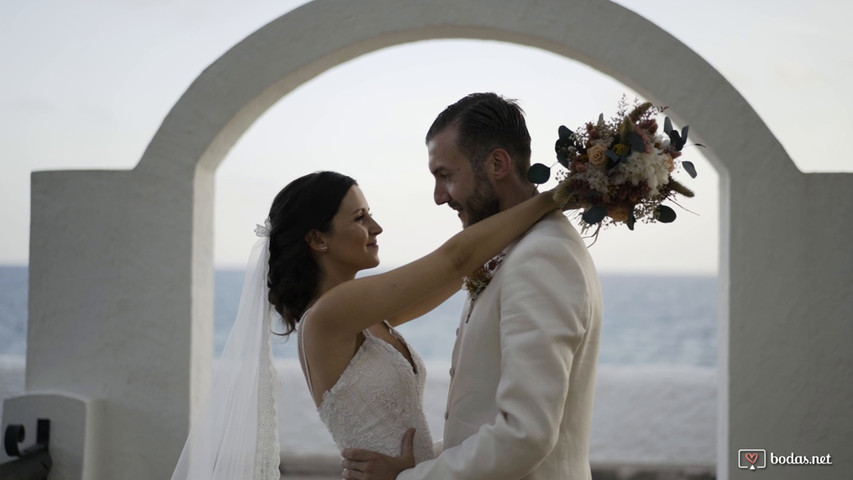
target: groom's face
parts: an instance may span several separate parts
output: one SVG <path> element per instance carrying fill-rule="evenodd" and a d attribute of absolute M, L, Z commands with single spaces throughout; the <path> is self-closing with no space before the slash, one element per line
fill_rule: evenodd
<path fill-rule="evenodd" d="M 483 169 L 475 170 L 466 156 L 456 146 L 457 129 L 452 125 L 434 136 L 427 144 L 429 156 L 429 167 L 435 181 L 434 200 L 437 205 L 446 204 L 456 211 L 464 228 L 498 212 L 500 202 L 493 185 Z"/>

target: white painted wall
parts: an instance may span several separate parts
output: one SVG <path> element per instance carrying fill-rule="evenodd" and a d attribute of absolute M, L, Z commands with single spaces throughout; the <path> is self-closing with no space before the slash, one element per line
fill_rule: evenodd
<path fill-rule="evenodd" d="M 100 460 L 96 455 L 99 450 L 96 445 L 99 435 L 100 402 L 80 397 L 47 393 L 30 392 L 26 395 L 4 399 L 4 410 L 3 433 L 10 424 L 23 425 L 25 432 L 23 442 L 19 443 L 19 448 L 22 453 L 36 444 L 38 419 L 50 419 L 48 441 L 48 448 L 52 463 L 50 480 L 71 480 L 83 478 L 96 478 Z M 15 459 L 7 456 L 5 451 L 0 451 L 0 462 L 4 463 Z"/>
<path fill-rule="evenodd" d="M 209 383 L 213 339 L 212 304 L 212 261 L 202 261 L 193 276 L 193 172 L 164 171 L 159 176 L 135 172 L 46 172 L 33 174 L 31 230 L 30 286 L 26 391 L 55 391 L 101 401 L 96 459 L 103 465 L 90 471 L 90 479 L 139 478 L 166 478 L 186 437 L 192 401 Z"/>
<path fill-rule="evenodd" d="M 691 138 L 708 146 L 705 152 L 721 173 L 721 237 L 720 406 L 718 479 L 748 477 L 735 464 L 738 448 L 763 448 L 777 453 L 833 454 L 834 467 L 773 467 L 773 478 L 809 478 L 850 478 L 853 440 L 853 383 L 850 379 L 853 297 L 853 251 L 847 242 L 853 232 L 853 174 L 802 174 L 748 104 L 721 75 L 688 48 L 638 15 L 605 0 L 544 0 L 529 2 L 482 0 L 363 0 L 358 2 L 317 0 L 273 21 L 230 50 L 200 75 L 170 112 L 134 171 L 42 172 L 33 174 L 27 390 L 64 392 L 102 402 L 95 444 L 100 465 L 89 478 L 168 479 L 185 438 L 191 415 L 209 384 L 212 336 L 212 194 L 215 169 L 238 138 L 268 107 L 299 85 L 337 64 L 386 46 L 423 39 L 452 37 L 494 39 L 539 47 L 584 62 L 617 79 L 656 102 L 668 105 L 676 123 L 691 125 Z"/>

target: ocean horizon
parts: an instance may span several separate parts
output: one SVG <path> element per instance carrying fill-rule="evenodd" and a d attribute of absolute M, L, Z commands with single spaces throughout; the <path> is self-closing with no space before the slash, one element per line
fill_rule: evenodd
<path fill-rule="evenodd" d="M 718 287 L 716 275 L 628 274 L 601 273 L 600 277 L 604 299 L 604 322 L 599 363 L 610 365 L 676 365 L 714 368 L 717 360 Z M 28 266 L 0 266 L 0 355 L 25 357 L 28 307 Z M 461 291 L 433 311 L 399 328 L 401 332 L 426 360 L 449 360 L 455 338 L 455 332 L 465 297 Z M 218 268 L 215 272 L 214 310 L 215 334 L 214 352 L 219 356 L 237 311 L 244 273 L 242 269 Z M 281 336 L 274 339 L 274 354 L 283 358 L 296 358 L 294 343 Z"/>
<path fill-rule="evenodd" d="M 590 458 L 593 465 L 698 466 L 712 469 L 716 456 L 716 373 L 717 277 L 712 275 L 652 275 L 600 274 L 604 297 L 604 320 L 593 416 Z M 281 393 L 278 404 L 280 421 L 279 432 L 282 455 L 290 459 L 319 456 L 333 460 L 338 452 L 315 410 L 297 360 L 295 341 L 280 336 L 273 341 Z M 436 439 L 441 437 L 449 376 L 450 357 L 465 294 L 459 293 L 429 314 L 398 329 L 425 360 L 428 374 L 424 405 L 430 429 Z M 28 267 L 0 267 L 0 417 L 3 399 L 24 393 Z M 232 269 L 215 270 L 215 353 L 221 352 L 236 313 L 244 272 Z"/>

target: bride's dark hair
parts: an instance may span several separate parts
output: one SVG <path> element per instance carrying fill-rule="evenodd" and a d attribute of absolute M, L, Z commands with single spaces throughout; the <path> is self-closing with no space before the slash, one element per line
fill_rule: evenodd
<path fill-rule="evenodd" d="M 269 245 L 268 299 L 283 319 L 285 327 L 284 335 L 288 335 L 295 330 L 296 325 L 316 293 L 321 274 L 320 267 L 312 255 L 305 237 L 310 230 L 315 229 L 321 232 L 329 232 L 332 226 L 331 221 L 338 210 L 342 200 L 353 185 L 358 185 L 351 177 L 335 172 L 323 171 L 306 175 L 295 180 L 282 189 L 274 199 L 269 214 L 271 224 Z"/>

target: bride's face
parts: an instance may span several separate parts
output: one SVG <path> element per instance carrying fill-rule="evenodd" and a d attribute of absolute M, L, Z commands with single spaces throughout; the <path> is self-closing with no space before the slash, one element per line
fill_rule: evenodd
<path fill-rule="evenodd" d="M 370 215 L 369 206 L 360 188 L 354 184 L 349 190 L 343 199 L 336 214 L 332 220 L 332 228 L 330 232 L 323 234 L 327 248 L 325 253 L 327 259 L 345 268 L 351 268 L 357 271 L 364 269 L 376 267 L 379 263 L 379 248 L 376 237 L 384 230 Z"/>

